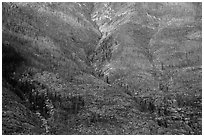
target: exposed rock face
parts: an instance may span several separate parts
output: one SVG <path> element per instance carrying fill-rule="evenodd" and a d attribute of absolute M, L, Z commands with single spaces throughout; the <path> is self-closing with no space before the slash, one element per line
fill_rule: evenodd
<path fill-rule="evenodd" d="M 201 89 L 201 82 L 202 48 L 202 40 L 201 5 L 198 3 L 96 3 L 94 11 L 92 14 L 92 19 L 97 22 L 99 28 L 103 35 L 96 49 L 96 54 L 92 56 L 94 68 L 107 77 L 109 77 L 109 81 L 112 83 L 120 81 L 127 84 L 131 87 L 144 91 L 151 88 L 152 89 L 158 90 L 161 84 L 168 86 L 169 90 L 185 90 L 187 81 L 195 81 L 188 85 L 188 87 L 192 87 L 191 90 Z M 184 77 L 190 77 L 184 81 Z"/>

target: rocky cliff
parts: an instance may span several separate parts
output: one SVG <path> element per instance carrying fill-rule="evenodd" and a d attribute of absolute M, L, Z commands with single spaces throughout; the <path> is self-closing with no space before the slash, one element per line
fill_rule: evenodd
<path fill-rule="evenodd" d="M 202 128 L 201 121 L 202 79 L 202 3 L 84 3 L 2 3 L 2 79 L 2 134 L 201 134 Z"/>

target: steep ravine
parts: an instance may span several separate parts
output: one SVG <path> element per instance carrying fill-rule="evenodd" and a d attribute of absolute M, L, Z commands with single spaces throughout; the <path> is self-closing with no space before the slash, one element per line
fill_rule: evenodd
<path fill-rule="evenodd" d="M 202 25 L 201 21 L 202 15 L 202 3 L 82 3 L 2 3 L 2 58 L 3 62 L 2 79 L 2 134 L 53 134 L 57 135 L 78 134 L 147 134 L 201 134 L 202 128 L 201 108 L 202 92 L 201 76 L 202 56 Z"/>

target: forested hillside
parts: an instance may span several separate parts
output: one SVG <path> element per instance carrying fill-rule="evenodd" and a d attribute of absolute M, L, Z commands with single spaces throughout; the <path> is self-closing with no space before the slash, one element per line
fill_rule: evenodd
<path fill-rule="evenodd" d="M 202 3 L 133 3 L 105 2 L 95 3 L 91 2 L 43 3 L 4 3 L 2 5 L 2 134 L 9 135 L 17 134 L 58 135 L 90 135 L 94 134 L 101 135 L 107 134 L 112 135 L 155 135 L 159 134 L 182 135 L 202 135 Z"/>

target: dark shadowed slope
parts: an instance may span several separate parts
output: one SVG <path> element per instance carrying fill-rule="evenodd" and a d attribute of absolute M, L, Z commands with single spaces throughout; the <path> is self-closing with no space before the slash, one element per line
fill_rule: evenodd
<path fill-rule="evenodd" d="M 92 67 L 87 64 L 87 54 L 93 51 L 98 40 L 101 34 L 94 25 L 90 15 L 92 4 L 62 3 L 3 3 L 2 8 L 2 28 L 3 70 L 3 107 L 3 133 L 6 134 L 13 134 L 18 133 L 28 134 L 27 129 L 23 130 L 19 130 L 25 128 L 23 125 L 15 125 L 15 122 L 22 124 L 22 120 L 21 115 L 24 113 L 31 113 L 25 107 L 27 104 L 32 106 L 34 102 L 30 100 L 30 94 L 34 94 L 37 91 L 35 83 L 40 84 L 39 88 L 43 86 L 52 89 L 56 92 L 61 92 L 67 90 L 62 85 L 74 79 L 75 76 L 80 74 L 87 73 L 88 76 L 93 72 Z M 10 102 L 8 98 L 15 98 L 12 92 L 16 93 L 24 102 L 19 102 L 16 98 Z M 56 77 L 63 81 L 59 83 L 50 80 Z M 12 113 L 16 113 L 16 117 L 14 123 L 12 123 Z M 30 123 L 31 126 L 26 128 L 31 128 L 40 124 L 36 123 Z M 11 107 L 10 103 L 17 104 L 16 110 Z M 29 116 L 24 118 L 25 120 L 29 120 Z M 21 107 L 25 110 L 20 111 Z M 31 115 L 30 117 L 35 117 Z"/>

